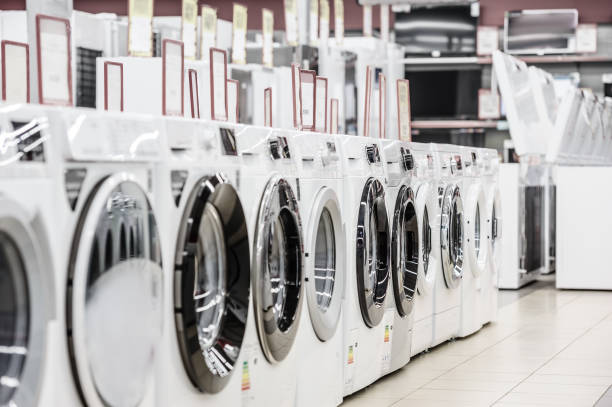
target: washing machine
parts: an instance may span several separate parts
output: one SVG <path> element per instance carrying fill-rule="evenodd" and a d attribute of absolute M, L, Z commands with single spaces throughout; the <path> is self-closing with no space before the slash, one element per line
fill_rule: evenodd
<path fill-rule="evenodd" d="M 483 296 L 485 300 L 483 306 L 482 321 L 483 325 L 496 320 L 498 307 L 498 282 L 502 259 L 502 246 L 501 242 L 502 234 L 502 211 L 500 194 L 499 189 L 499 165 L 500 161 L 499 156 L 496 150 L 488 149 L 481 149 L 481 154 L 483 161 L 483 185 L 485 193 L 486 232 L 487 236 L 488 252 L 488 262 L 483 281 Z"/>
<path fill-rule="evenodd" d="M 234 131 L 217 122 L 168 118 L 162 120 L 167 142 L 162 159 L 155 171 L 154 185 L 163 249 L 164 281 L 163 299 L 164 331 L 156 377 L 157 383 L 164 383 L 156 388 L 157 406 L 175 405 L 194 406 L 209 403 L 236 405 L 241 404 L 241 350 L 246 330 L 250 289 L 250 253 L 245 213 L 237 192 L 235 171 L 228 171 L 218 164 L 226 152 L 222 135 L 228 136 Z"/>
<path fill-rule="evenodd" d="M 433 233 L 433 223 L 437 219 L 439 211 L 438 206 L 438 192 L 434 169 L 437 158 L 431 151 L 430 145 L 412 142 L 408 144 L 414 162 L 413 175 L 410 184 L 415 195 L 415 207 L 417 215 L 417 222 L 419 237 L 419 253 L 420 259 L 417 270 L 417 288 L 414 300 L 414 311 L 412 337 L 410 349 L 411 357 L 430 348 L 432 344 L 433 334 L 434 296 L 435 283 L 440 260 L 436 251 L 431 248 L 439 244 L 439 234 Z"/>
<path fill-rule="evenodd" d="M 604 110 L 602 116 L 603 125 L 605 138 L 606 138 L 605 157 L 606 157 L 605 161 L 608 166 L 612 161 L 612 97 L 604 97 Z"/>
<path fill-rule="evenodd" d="M 252 307 L 248 312 L 246 332 L 241 350 L 243 354 L 241 391 L 242 403 L 257 406 L 294 405 L 296 396 L 299 349 L 294 345 L 299 329 L 304 292 L 304 257 L 302 224 L 299 201 L 300 191 L 295 160 L 288 141 L 292 131 L 252 126 L 238 126 L 235 136 L 237 151 L 242 161 L 239 182 L 239 197 L 244 204 L 251 251 L 251 289 Z"/>
<path fill-rule="evenodd" d="M 440 211 L 435 221 L 434 233 L 439 235 L 439 244 L 434 246 L 440 261 L 435 282 L 434 303 L 434 321 L 432 347 L 458 336 L 460 326 L 461 288 L 465 265 L 464 250 L 464 206 L 462 185 L 463 181 L 463 171 L 460 151 L 458 146 L 450 145 L 438 145 L 432 144 L 432 152 L 438 156 L 436 170 L 438 185 L 438 198 Z"/>
<path fill-rule="evenodd" d="M 52 251 L 57 254 L 55 284 L 58 301 L 57 311 L 60 340 L 53 349 L 53 384 L 55 388 L 55 405 L 124 405 L 153 406 L 155 397 L 155 368 L 158 361 L 158 346 L 162 337 L 162 310 L 163 276 L 160 234 L 151 194 L 153 169 L 160 156 L 160 123 L 150 116 L 132 116 L 81 109 L 49 109 L 52 144 L 61 158 L 61 164 L 50 169 L 54 189 L 58 195 L 53 204 L 56 230 L 63 233 L 53 240 Z"/>
<path fill-rule="evenodd" d="M 479 149 L 470 147 L 461 147 L 461 163 L 463 174 L 462 191 L 464 191 L 464 215 L 463 220 L 464 236 L 463 249 L 465 258 L 463 276 L 461 286 L 461 311 L 459 337 L 466 337 L 480 330 L 483 324 L 484 307 L 487 306 L 485 295 L 485 275 L 488 264 L 488 243 L 485 189 L 483 184 L 484 158 Z"/>
<path fill-rule="evenodd" d="M 394 371 L 406 365 L 410 359 L 414 312 L 414 299 L 417 288 L 417 279 L 420 260 L 420 249 L 419 219 L 416 208 L 416 193 L 411 184 L 413 176 L 414 160 L 408 143 L 398 140 L 382 139 L 380 140 L 386 183 L 386 202 L 391 230 L 391 262 L 390 273 L 393 295 L 387 302 L 387 307 L 393 310 L 393 323 L 390 330 L 391 354 L 390 371 Z"/>
<path fill-rule="evenodd" d="M 344 396 L 368 386 L 390 369 L 391 344 L 390 338 L 394 312 L 387 307 L 389 282 L 391 236 L 385 200 L 385 186 L 384 172 L 378 140 L 355 136 L 338 136 L 342 160 L 344 208 L 344 216 L 346 228 L 346 266 L 347 274 L 346 297 L 343 305 L 344 347 L 343 353 L 344 363 Z"/>
<path fill-rule="evenodd" d="M 301 322 L 295 345 L 299 351 L 296 406 L 334 406 L 342 403 L 343 369 L 343 357 L 342 306 L 347 275 L 345 264 L 345 236 L 342 201 L 343 184 L 340 157 L 336 137 L 330 134 L 295 132 L 288 140 L 297 165 L 299 181 L 299 204 L 304 225 L 304 290 L 307 306 L 302 307 Z"/>
<path fill-rule="evenodd" d="M 50 138 L 48 120 L 42 107 L 29 106 L 25 108 L 13 105 L 0 106 L 0 137 L 2 144 L 0 151 L 0 350 L 0 406 L 42 406 L 55 404 L 52 378 L 56 373 L 51 357 L 51 351 L 58 342 L 56 315 L 55 262 L 51 248 L 51 233 L 55 230 L 53 204 L 54 195 L 49 174 L 54 159 L 48 155 Z"/>

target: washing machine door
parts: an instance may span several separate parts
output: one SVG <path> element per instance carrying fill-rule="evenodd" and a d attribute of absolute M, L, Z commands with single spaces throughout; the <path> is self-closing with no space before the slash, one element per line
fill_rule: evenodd
<path fill-rule="evenodd" d="M 85 405 L 92 406 L 121 405 L 137 406 L 152 389 L 152 375 L 155 365 L 156 347 L 162 336 L 162 274 L 159 234 L 154 214 L 144 189 L 128 174 L 120 173 L 105 178 L 95 186 L 88 196 L 78 220 L 69 261 L 66 306 L 67 335 L 72 367 L 78 389 Z"/>
<path fill-rule="evenodd" d="M 328 188 L 324 188 L 316 195 L 314 208 L 309 225 L 309 255 L 306 261 L 305 285 L 307 301 L 311 320 L 315 333 L 321 342 L 331 338 L 337 330 L 340 318 L 341 307 L 345 284 L 344 261 L 344 247 L 342 222 L 338 200 L 334 191 Z"/>
<path fill-rule="evenodd" d="M 50 259 L 44 258 L 42 249 L 28 219 L 16 203 L 5 199 L 0 199 L 0 406 L 14 406 L 37 405 L 42 376 L 48 320 L 52 317 L 52 294 L 49 290 L 54 286 L 54 282 L 46 279 L 53 276 Z"/>
<path fill-rule="evenodd" d="M 389 272 L 390 254 L 389 229 L 383 184 L 371 177 L 366 183 L 362 193 L 358 216 L 356 243 L 356 274 L 359 304 L 364 322 L 369 327 L 376 327 L 384 317 L 385 303 L 389 279 Z"/>
<path fill-rule="evenodd" d="M 450 184 L 445 188 L 442 199 L 441 211 L 440 240 L 442 268 L 445 283 L 448 288 L 454 288 L 458 287 L 461 281 L 463 273 L 463 240 L 464 236 L 463 227 L 463 204 L 460 192 L 460 188 L 454 184 Z"/>
<path fill-rule="evenodd" d="M 186 373 L 194 385 L 201 392 L 216 393 L 224 388 L 236 367 L 245 332 L 249 304 L 250 274 L 248 237 L 246 221 L 242 206 L 236 191 L 221 174 L 202 178 L 196 182 L 187 200 L 179 229 L 175 254 L 174 293 L 174 308 L 176 333 Z"/>
<path fill-rule="evenodd" d="M 496 271 L 501 268 L 501 248 L 500 244 L 502 232 L 501 203 L 499 191 L 497 188 L 491 188 L 488 204 L 488 216 L 487 220 L 488 224 L 488 228 L 487 232 L 489 236 L 489 259 L 492 264 L 493 269 Z"/>
<path fill-rule="evenodd" d="M 418 267 L 417 286 L 417 292 L 422 295 L 426 295 L 433 290 L 435 282 L 435 272 L 429 272 L 435 268 L 432 265 L 432 258 L 431 254 L 432 246 L 432 232 L 430 220 L 430 207 L 429 202 L 431 190 L 428 184 L 425 183 L 418 186 L 416 195 L 417 223 L 419 227 L 420 241 L 420 248 L 419 252 L 420 256 L 420 262 Z"/>
<path fill-rule="evenodd" d="M 293 344 L 297 331 L 302 302 L 303 258 L 302 228 L 297 199 L 288 181 L 280 176 L 275 176 L 267 184 L 260 204 L 255 234 L 253 258 L 253 302 L 258 335 L 263 352 L 270 363 L 280 362 L 287 356 Z"/>
<path fill-rule="evenodd" d="M 486 228 L 487 219 L 485 195 L 480 185 L 474 185 L 470 190 L 469 202 L 466 209 L 465 220 L 467 254 L 470 260 L 470 269 L 475 278 L 483 274 L 488 262 L 488 244 L 489 234 Z"/>
<path fill-rule="evenodd" d="M 395 206 L 394 213 L 392 239 L 392 252 L 391 256 L 393 285 L 395 302 L 399 313 L 402 317 L 409 315 L 413 307 L 413 299 L 416 291 L 420 254 L 420 238 L 414 192 L 410 187 L 402 186 L 398 194 Z"/>

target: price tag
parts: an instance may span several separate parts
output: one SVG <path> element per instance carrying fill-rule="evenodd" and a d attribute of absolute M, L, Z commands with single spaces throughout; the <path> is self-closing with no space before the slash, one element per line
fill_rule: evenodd
<path fill-rule="evenodd" d="M 291 46 L 298 46 L 298 25 L 297 4 L 297 0 L 284 0 L 285 15 L 286 37 L 287 43 Z"/>
<path fill-rule="evenodd" d="M 48 104 L 73 106 L 72 89 L 71 64 L 70 20 L 42 15 L 36 15 L 37 50 L 38 56 L 38 91 L 41 104 Z"/>
<path fill-rule="evenodd" d="M 293 116 L 294 128 L 300 130 L 302 126 L 302 108 L 301 104 L 302 100 L 301 93 L 300 70 L 299 65 L 293 63 L 291 67 L 292 71 L 292 84 L 293 106 Z"/>
<path fill-rule="evenodd" d="M 184 46 L 182 42 L 168 39 L 163 39 L 162 44 L 162 115 L 170 115 L 183 116 L 184 112 Z"/>
<path fill-rule="evenodd" d="M 228 116 L 228 121 L 234 123 L 238 123 L 239 119 L 239 81 L 232 79 L 227 79 Z"/>
<path fill-rule="evenodd" d="M 381 27 L 380 25 L 381 39 L 382 41 L 387 42 L 389 41 L 389 6 L 381 3 L 380 8 L 380 17 Z"/>
<path fill-rule="evenodd" d="M 370 123 L 370 109 L 372 93 L 373 83 L 373 69 L 369 66 L 367 66 L 366 71 L 366 84 L 365 88 L 364 109 L 364 125 L 363 134 L 365 137 L 369 137 Z"/>
<path fill-rule="evenodd" d="M 486 56 L 491 55 L 498 49 L 499 41 L 499 32 L 497 27 L 493 26 L 479 26 L 477 29 L 477 55 L 482 56 Z"/>
<path fill-rule="evenodd" d="M 338 132 L 338 99 L 334 98 L 333 97 L 330 101 L 330 133 L 333 134 L 337 134 Z"/>
<path fill-rule="evenodd" d="M 29 48 L 28 44 L 4 40 L 1 44 L 2 76 L 2 99 L 10 103 L 29 103 L 30 99 L 29 76 Z"/>
<path fill-rule="evenodd" d="M 246 42 L 247 20 L 247 7 L 236 3 L 233 4 L 233 30 L 232 53 L 232 62 L 236 64 L 246 64 Z"/>
<path fill-rule="evenodd" d="M 310 0 L 310 9 L 309 32 L 309 39 L 310 45 L 315 46 L 317 45 L 318 37 L 319 13 L 319 5 L 318 0 Z"/>
<path fill-rule="evenodd" d="M 576 52 L 581 53 L 597 53 L 597 24 L 579 24 L 576 29 Z"/>
<path fill-rule="evenodd" d="M 327 78 L 316 76 L 315 99 L 315 127 L 316 131 L 323 132 L 327 132 L 327 102 L 328 80 Z"/>
<path fill-rule="evenodd" d="M 365 5 L 361 8 L 363 8 L 363 35 L 366 37 L 371 37 L 372 35 L 372 6 L 370 5 Z"/>
<path fill-rule="evenodd" d="M 273 126 L 272 117 L 272 89 L 273 88 L 269 87 L 264 90 L 264 126 L 271 127 Z"/>
<path fill-rule="evenodd" d="M 329 31 L 330 13 L 329 0 L 320 0 L 320 10 L 319 33 L 320 39 L 325 46 L 329 38 Z"/>
<path fill-rule="evenodd" d="M 184 48 L 185 58 L 190 59 L 195 59 L 196 55 L 197 22 L 197 15 L 198 11 L 197 0 L 183 0 L 182 7 L 182 36 L 181 38 L 184 44 Z"/>
<path fill-rule="evenodd" d="M 387 89 L 386 81 L 386 77 L 381 73 L 379 73 L 379 138 L 386 138 L 386 87 Z"/>
<path fill-rule="evenodd" d="M 315 85 L 316 75 L 315 71 L 307 70 L 300 70 L 300 74 L 302 115 L 302 128 L 306 130 L 314 131 L 315 127 Z"/>
<path fill-rule="evenodd" d="M 335 27 L 334 30 L 336 42 L 339 46 L 343 43 L 344 33 L 344 7 L 343 0 L 334 0 Z"/>
<path fill-rule="evenodd" d="M 129 55 L 136 56 L 143 56 L 148 57 L 153 55 L 152 42 L 153 33 L 152 29 L 153 7 L 153 0 L 129 0 L 129 5 L 128 10 L 129 14 L 128 21 L 128 49 Z"/>
<path fill-rule="evenodd" d="M 193 118 L 200 118 L 199 92 L 198 75 L 197 71 L 194 69 L 189 69 L 188 72 L 189 84 L 190 94 L 191 116 Z"/>
<path fill-rule="evenodd" d="M 500 97 L 497 92 L 493 92 L 489 89 L 479 89 L 478 94 L 478 115 L 479 119 L 483 120 L 490 119 L 496 119 L 500 118 Z"/>
<path fill-rule="evenodd" d="M 210 63 L 211 103 L 211 119 L 216 120 L 227 121 L 228 117 L 227 98 L 227 55 L 225 50 L 215 48 L 211 48 L 209 52 Z"/>
<path fill-rule="evenodd" d="M 273 67 L 273 42 L 274 20 L 274 15 L 272 11 L 263 7 L 262 12 L 262 28 L 263 36 L 262 59 L 263 65 L 269 67 Z"/>
<path fill-rule="evenodd" d="M 208 6 L 201 6 L 201 22 L 202 26 L 201 31 L 200 58 L 204 59 L 208 57 L 210 48 L 216 47 L 217 14 L 216 9 Z"/>
<path fill-rule="evenodd" d="M 412 142 L 411 135 L 411 121 L 410 98 L 410 94 L 409 81 L 404 79 L 398 79 L 396 83 L 398 113 L 398 139 L 404 141 Z"/>
<path fill-rule="evenodd" d="M 121 63 L 106 61 L 104 64 L 104 109 L 108 111 L 123 111 L 123 64 Z"/>

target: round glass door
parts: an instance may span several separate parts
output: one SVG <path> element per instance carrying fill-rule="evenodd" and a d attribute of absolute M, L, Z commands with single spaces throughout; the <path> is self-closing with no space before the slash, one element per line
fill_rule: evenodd
<path fill-rule="evenodd" d="M 426 206 L 423 212 L 422 226 L 423 224 L 422 231 L 421 260 L 423 268 L 424 275 L 427 276 L 430 259 L 431 248 L 431 229 L 429 221 L 429 216 L 428 211 Z"/>
<path fill-rule="evenodd" d="M 394 212 L 394 223 L 392 238 L 392 272 L 395 302 L 400 316 L 406 316 L 411 312 L 413 305 L 413 300 L 416 289 L 420 254 L 419 251 L 419 231 L 415 206 L 414 194 L 411 188 L 404 186 L 399 191 Z"/>
<path fill-rule="evenodd" d="M 315 248 L 315 260 L 314 271 L 316 298 L 317 305 L 322 313 L 328 311 L 333 295 L 336 270 L 336 257 L 335 236 L 333 222 L 329 210 L 324 208 L 319 219 L 317 230 Z"/>
<path fill-rule="evenodd" d="M 302 299 L 302 279 L 303 251 L 301 222 L 296 198 L 288 181 L 280 177 L 274 177 L 267 185 L 260 205 L 255 238 L 254 257 L 253 294 L 256 324 L 263 353 L 270 362 L 281 362 L 288 354 L 295 339 L 297 322 L 300 314 Z"/>
<path fill-rule="evenodd" d="M 21 384 L 21 380 L 28 351 L 30 331 L 30 303 L 26 272 L 19 250 L 12 238 L 4 232 L 0 232 L 0 405 L 12 405 L 14 396 Z"/>
<path fill-rule="evenodd" d="M 198 179 L 187 199 L 178 234 L 175 261 L 175 312 L 176 332 L 186 372 L 194 385 L 200 392 L 217 393 L 226 386 L 231 373 L 235 370 L 245 331 L 249 303 L 250 271 L 247 227 L 243 209 L 236 191 L 221 175 Z"/>
<path fill-rule="evenodd" d="M 161 338 L 162 326 L 162 279 L 161 256 L 158 231 L 154 215 L 145 191 L 125 174 L 117 174 L 100 182 L 89 195 L 79 219 L 69 262 L 67 308 L 67 333 L 74 374 L 81 395 L 87 405 L 117 405 L 136 406 L 142 401 L 148 390 L 155 364 L 156 348 Z"/>
<path fill-rule="evenodd" d="M 474 221 L 474 245 L 476 257 L 478 259 L 480 258 L 481 246 L 481 236 L 480 207 L 477 201 L 476 206 Z"/>
<path fill-rule="evenodd" d="M 384 307 L 389 280 L 390 247 L 389 236 L 389 230 L 383 185 L 377 179 L 369 179 L 363 190 L 359 209 L 356 242 L 356 265 L 358 296 L 363 319 L 368 327 L 376 327 L 380 322 L 384 314 Z"/>
<path fill-rule="evenodd" d="M 448 185 L 444 192 L 441 211 L 441 217 L 440 240 L 442 259 L 442 266 L 445 283 L 448 288 L 454 288 L 458 286 L 462 278 L 463 272 L 463 238 L 464 234 L 463 229 L 463 205 L 459 187 L 455 185 Z"/>

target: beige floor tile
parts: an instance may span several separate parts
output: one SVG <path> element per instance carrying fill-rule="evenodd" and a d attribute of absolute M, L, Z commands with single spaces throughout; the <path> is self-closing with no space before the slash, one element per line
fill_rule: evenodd
<path fill-rule="evenodd" d="M 525 383 L 550 383 L 563 384 L 578 385 L 601 386 L 608 386 L 612 385 L 612 376 L 585 376 L 569 375 L 547 374 L 542 374 L 536 373 L 525 379 Z"/>
<path fill-rule="evenodd" d="M 592 406 L 597 399 L 598 398 L 585 395 L 571 395 L 551 393 L 547 394 L 535 393 L 527 393 L 511 392 L 498 401 L 502 403 L 516 403 L 530 405 L 570 406 L 572 407 L 585 406 Z"/>
<path fill-rule="evenodd" d="M 606 391 L 609 386 L 607 385 L 587 385 L 548 383 L 541 383 L 525 382 L 520 384 L 513 389 L 513 392 L 523 393 L 546 394 L 551 394 L 585 396 L 590 396 L 598 399 Z"/>
<path fill-rule="evenodd" d="M 407 366 L 378 381 L 369 386 L 361 392 L 368 397 L 387 397 L 402 398 L 431 381 L 445 372 L 444 370 L 410 369 Z"/>
<path fill-rule="evenodd" d="M 472 401 L 463 401 L 453 400 L 451 403 L 447 400 L 436 400 L 414 399 L 408 397 L 397 402 L 391 407 L 458 407 L 473 407 L 479 405 L 486 406 L 490 404 L 486 402 L 482 403 L 475 403 Z"/>
<path fill-rule="evenodd" d="M 536 370 L 547 362 L 549 358 L 533 357 L 521 357 L 518 355 L 506 355 L 502 356 L 496 355 L 481 355 L 472 359 L 457 367 L 456 369 L 463 372 L 488 372 L 511 373 L 530 373 Z"/>
<path fill-rule="evenodd" d="M 612 363 L 608 360 L 593 360 L 571 359 L 565 359 L 555 358 L 547 363 L 537 372 L 541 374 L 561 374 L 585 376 L 612 376 Z"/>
<path fill-rule="evenodd" d="M 528 377 L 529 373 L 512 373 L 490 372 L 467 372 L 455 369 L 440 376 L 439 378 L 443 380 L 460 380 L 483 381 L 491 381 L 513 383 L 517 383 Z"/>
<path fill-rule="evenodd" d="M 402 400 L 402 402 L 405 400 L 435 400 L 451 402 L 465 402 L 472 403 L 472 405 L 490 405 L 502 395 L 495 392 L 479 391 L 464 391 L 460 390 L 434 389 L 419 389 Z M 413 405 L 420 405 L 418 402 Z"/>
<path fill-rule="evenodd" d="M 398 401 L 398 399 L 388 398 L 384 398 L 368 397 L 358 393 L 344 399 L 342 406 L 345 407 L 387 407 L 392 405 Z"/>
<path fill-rule="evenodd" d="M 519 381 L 511 382 L 484 380 L 456 379 L 442 379 L 438 378 L 424 385 L 422 388 L 427 389 L 434 389 L 438 390 L 443 389 L 449 390 L 476 391 L 485 391 L 498 393 L 500 395 L 506 393 L 519 383 Z"/>

